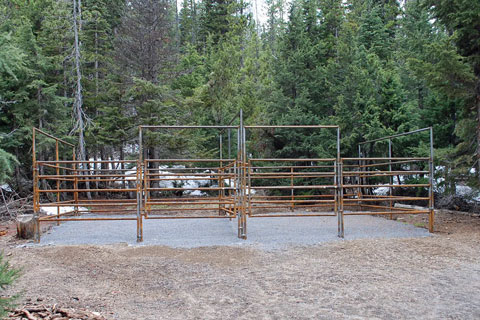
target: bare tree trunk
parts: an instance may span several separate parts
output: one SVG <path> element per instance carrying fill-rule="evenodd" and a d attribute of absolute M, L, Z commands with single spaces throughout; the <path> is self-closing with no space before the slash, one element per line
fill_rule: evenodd
<path fill-rule="evenodd" d="M 96 162 L 94 162 L 98 160 L 98 154 L 96 148 L 94 153 L 93 160 L 94 158 L 93 166 L 94 170 L 91 172 L 95 175 L 97 175 L 99 174 L 97 170 L 98 170 L 98 163 Z M 97 177 L 94 178 L 95 182 L 95 188 L 98 189 L 100 188 L 99 181 L 98 183 L 99 178 Z M 95 194 L 95 197 L 97 197 L 99 196 L 99 192 L 97 191 L 93 194 Z"/>
<path fill-rule="evenodd" d="M 121 161 L 120 164 L 121 173 L 124 174 L 125 174 L 125 170 L 124 172 L 125 166 L 123 162 L 122 162 L 124 159 L 123 142 L 122 142 L 119 147 L 119 160 Z M 126 180 L 124 177 L 123 182 L 123 188 L 126 189 Z"/>
<path fill-rule="evenodd" d="M 79 32 L 81 29 L 81 0 L 73 0 L 73 9 L 74 31 L 74 35 L 75 39 L 74 43 L 75 53 L 75 68 L 77 77 L 76 82 L 76 87 L 74 105 L 74 113 L 75 123 L 73 131 L 78 131 L 78 159 L 81 161 L 86 161 L 86 155 L 84 134 L 85 124 L 85 115 L 83 111 L 82 83 L 81 85 L 82 75 L 80 65 L 81 58 L 80 49 L 81 44 L 79 38 Z M 81 169 L 87 169 L 89 166 L 82 162 Z M 90 201 L 92 198 L 90 192 L 87 192 L 87 197 Z M 90 189 L 88 180 L 85 184 L 87 189 Z M 83 174 L 87 175 L 88 171 L 82 171 Z"/>
<path fill-rule="evenodd" d="M 64 104 L 66 108 L 67 104 L 67 70 L 65 61 L 63 61 L 63 87 L 64 85 L 63 91 L 63 95 L 65 99 L 65 103 Z"/>
<path fill-rule="evenodd" d="M 95 73 L 95 96 L 96 100 L 98 98 L 99 90 L 99 71 L 98 52 L 98 33 L 97 29 L 98 27 L 96 22 L 95 41 L 95 61 L 94 65 Z M 96 110 L 96 115 L 98 115 L 98 107 Z"/>
<path fill-rule="evenodd" d="M 176 50 L 179 50 L 180 44 L 180 37 L 179 22 L 178 5 L 178 1 L 175 0 L 175 34 L 176 46 Z"/>
<path fill-rule="evenodd" d="M 260 29 L 259 29 L 260 27 L 259 16 L 257 0 L 254 0 L 255 12 L 255 17 L 256 29 L 257 35 L 260 35 Z"/>
<path fill-rule="evenodd" d="M 193 0 L 191 0 L 192 16 L 193 17 L 192 22 L 193 23 L 192 30 L 192 43 L 196 46 L 197 31 L 196 6 L 196 2 Z"/>
<path fill-rule="evenodd" d="M 82 30 L 82 5 L 81 0 L 77 0 L 78 16 L 78 22 L 79 32 L 83 31 Z"/>
<path fill-rule="evenodd" d="M 99 73 L 98 69 L 99 65 L 98 60 L 98 34 L 97 30 L 95 32 L 95 63 L 94 67 L 95 71 L 95 100 L 96 102 L 98 97 L 99 91 Z M 97 168 L 98 164 L 94 161 L 94 169 L 95 169 L 92 174 L 97 175 Z M 95 188 L 99 190 L 99 186 L 98 177 L 95 177 L 96 182 L 95 184 Z M 95 148 L 94 156 L 94 160 L 97 161 L 98 159 L 97 149 Z M 99 195 L 99 191 L 95 192 L 95 196 L 98 197 Z M 98 108 L 96 108 L 96 116 L 98 116 Z M 96 29 L 97 29 L 97 24 L 96 25 Z"/>

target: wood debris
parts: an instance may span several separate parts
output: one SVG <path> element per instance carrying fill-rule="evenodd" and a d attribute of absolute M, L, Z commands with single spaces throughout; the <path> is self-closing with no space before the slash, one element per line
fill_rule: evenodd
<path fill-rule="evenodd" d="M 62 308 L 55 305 L 51 306 L 37 305 L 27 305 L 25 306 L 14 310 L 9 314 L 8 319 L 17 320 L 22 320 L 26 319 L 31 320 L 108 320 L 97 312 L 93 312 L 86 310 L 78 310 L 70 308 Z"/>

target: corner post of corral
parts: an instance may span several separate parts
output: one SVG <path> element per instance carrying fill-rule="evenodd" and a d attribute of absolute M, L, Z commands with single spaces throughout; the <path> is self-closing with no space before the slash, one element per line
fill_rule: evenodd
<path fill-rule="evenodd" d="M 40 204 L 39 195 L 39 191 L 38 165 L 36 155 L 36 129 L 35 126 L 32 130 L 32 158 L 33 180 L 33 200 L 34 222 L 35 226 L 34 227 L 34 241 L 38 243 L 40 242 L 40 229 L 39 210 Z"/>
<path fill-rule="evenodd" d="M 344 238 L 344 232 L 343 199 L 343 165 L 341 157 L 341 152 L 340 141 L 341 143 L 340 127 L 337 127 L 337 153 L 336 162 L 338 167 L 337 170 L 337 191 L 338 195 L 337 198 L 339 202 L 337 211 L 338 225 L 338 237 Z"/>
<path fill-rule="evenodd" d="M 429 232 L 433 233 L 434 231 L 434 191 L 433 187 L 434 181 L 434 155 L 433 132 L 433 128 L 431 127 L 429 128 L 430 138 L 430 146 L 429 169 Z"/>
<path fill-rule="evenodd" d="M 136 209 L 137 219 L 137 242 L 143 242 L 143 216 L 142 212 L 144 208 L 142 201 L 143 199 L 143 192 L 144 188 L 143 181 L 144 181 L 143 174 L 144 176 L 143 167 L 143 163 L 142 159 L 143 157 L 142 138 L 143 140 L 142 133 L 142 126 L 139 126 L 139 138 L 138 144 L 139 150 L 139 154 L 136 165 L 136 197 L 137 205 Z"/>

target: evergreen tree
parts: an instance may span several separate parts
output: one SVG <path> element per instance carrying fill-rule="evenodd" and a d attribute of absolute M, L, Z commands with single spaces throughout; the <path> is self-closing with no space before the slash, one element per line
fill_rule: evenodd
<path fill-rule="evenodd" d="M 427 0 L 426 4 L 430 6 L 436 18 L 445 25 L 448 31 L 453 33 L 452 38 L 460 54 L 467 59 L 473 69 L 473 72 L 476 78 L 469 91 L 471 98 L 467 103 L 468 107 L 465 111 L 465 121 L 460 123 L 457 131 L 468 145 L 467 141 L 476 140 L 475 155 L 470 161 L 466 162 L 473 167 L 476 167 L 477 185 L 480 185 L 480 2 L 476 1 L 461 0 L 457 1 L 447 0 L 443 0 L 437 1 Z M 474 115 L 477 121 L 476 125 L 472 124 L 470 114 Z M 465 80 L 465 67 L 459 71 L 464 73 L 463 78 Z M 468 152 L 469 150 L 463 146 L 464 151 Z M 456 72 L 452 65 L 450 70 Z M 475 130 L 470 130 L 476 128 Z"/>

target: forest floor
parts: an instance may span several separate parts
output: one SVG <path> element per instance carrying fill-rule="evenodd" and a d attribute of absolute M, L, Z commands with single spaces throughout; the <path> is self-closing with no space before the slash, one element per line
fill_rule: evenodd
<path fill-rule="evenodd" d="M 67 246 L 21 246 L 22 242 L 14 238 L 14 230 L 0 237 L 0 245 L 13 266 L 22 268 L 22 275 L 10 292 L 21 292 L 20 305 L 31 303 L 85 309 L 98 312 L 108 319 L 311 319 L 480 319 L 480 218 L 440 210 L 436 215 L 436 231 L 433 237 L 394 239 L 365 239 L 324 243 L 315 246 L 293 247 L 282 250 L 266 251 L 249 247 L 227 247 L 217 246 L 187 249 L 170 248 L 165 246 L 89 245 Z M 405 222 L 421 225 L 421 218 L 404 216 Z"/>

